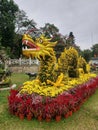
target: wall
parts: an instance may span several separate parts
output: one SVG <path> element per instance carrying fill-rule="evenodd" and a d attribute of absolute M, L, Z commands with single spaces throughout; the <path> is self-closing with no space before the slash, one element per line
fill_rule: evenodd
<path fill-rule="evenodd" d="M 9 68 L 11 72 L 16 73 L 24 73 L 28 72 L 33 73 L 38 72 L 39 68 L 39 66 L 38 65 L 26 66 L 28 65 L 24 66 L 26 65 L 22 66 L 10 66 Z"/>

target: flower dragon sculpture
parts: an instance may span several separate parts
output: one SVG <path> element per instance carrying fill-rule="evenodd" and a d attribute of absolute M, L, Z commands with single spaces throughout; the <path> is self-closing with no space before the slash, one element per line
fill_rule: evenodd
<path fill-rule="evenodd" d="M 32 80 L 24 82 L 21 88 L 17 90 L 11 90 L 10 95 L 8 98 L 9 104 L 9 109 L 10 113 L 20 116 L 22 113 L 27 118 L 29 114 L 32 117 L 45 119 L 49 119 L 57 117 L 58 115 L 66 118 L 71 114 L 77 110 L 79 110 L 80 107 L 86 99 L 94 93 L 98 87 L 98 76 L 97 78 L 95 74 L 90 74 L 88 70 L 89 66 L 87 68 L 86 61 L 81 57 L 79 57 L 78 52 L 73 48 L 65 49 L 62 53 L 60 57 L 57 62 L 53 48 L 56 44 L 56 42 L 52 42 L 51 39 L 46 38 L 43 34 L 37 37 L 32 38 L 30 34 L 25 34 L 24 33 L 22 42 L 23 46 L 23 55 L 29 58 L 29 57 L 34 58 L 38 58 L 40 62 L 40 66 L 38 74 L 36 78 Z M 80 70 L 81 74 L 79 72 Z"/>

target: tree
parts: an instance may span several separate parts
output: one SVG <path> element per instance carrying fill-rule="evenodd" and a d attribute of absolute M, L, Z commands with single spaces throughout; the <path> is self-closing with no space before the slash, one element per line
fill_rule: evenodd
<path fill-rule="evenodd" d="M 29 20 L 24 11 L 19 9 L 17 5 L 12 1 L 14 0 L 0 0 L 0 15 L 1 13 L 0 18 L 0 31 L 1 45 L 5 47 L 6 47 L 8 52 L 11 52 L 11 54 L 9 53 L 11 58 L 15 58 L 14 57 L 18 58 L 21 54 L 21 50 L 22 46 L 21 47 L 22 40 L 21 42 L 22 36 L 22 34 L 28 30 L 28 29 L 35 28 L 36 22 L 35 24 L 34 20 Z"/>
<path fill-rule="evenodd" d="M 71 33 L 70 31 L 68 38 L 66 40 L 66 44 L 72 45 L 75 44 L 75 38 L 72 31 Z"/>
<path fill-rule="evenodd" d="M 55 41 L 53 42 L 57 41 L 57 43 L 54 48 L 54 51 L 55 49 L 57 59 L 60 57 L 61 53 L 62 51 L 63 53 L 65 46 L 66 48 L 66 37 L 62 35 L 59 33 L 57 35 L 56 33 L 52 39 L 52 41 Z"/>
<path fill-rule="evenodd" d="M 31 30 L 32 28 L 36 28 L 36 24 L 37 25 L 35 21 L 32 19 L 33 20 L 29 20 L 25 12 L 26 11 L 20 10 L 16 13 L 15 25 L 16 29 L 16 33 L 21 34 L 22 34 L 28 30 Z"/>
<path fill-rule="evenodd" d="M 5 47 L 9 46 L 11 49 L 11 50 L 13 49 L 14 37 L 15 23 L 14 24 L 15 18 L 15 14 L 18 10 L 18 6 L 15 4 L 13 0 L 0 0 L 0 36 L 2 37 L 1 41 L 1 45 Z"/>
<path fill-rule="evenodd" d="M 72 48 L 74 48 L 78 51 L 79 55 L 81 53 L 81 49 L 80 48 L 75 42 L 75 35 L 74 37 L 73 32 L 70 32 L 68 36 L 64 36 L 66 37 L 66 46 L 65 44 L 66 48 L 74 47 Z"/>
<path fill-rule="evenodd" d="M 0 44 L 0 61 L 3 63 L 0 65 L 0 69 L 3 65 L 4 69 L 6 68 L 6 64 L 5 61 L 8 57 L 7 52 L 5 47 L 2 47 Z"/>
<path fill-rule="evenodd" d="M 92 56 L 95 57 L 93 56 L 98 57 L 98 43 L 96 44 L 94 44 L 91 48 L 92 52 Z"/>
<path fill-rule="evenodd" d="M 46 37 L 51 38 L 56 34 L 60 31 L 59 30 L 54 24 L 46 23 L 44 27 L 41 28 L 41 29 L 45 35 Z"/>
<path fill-rule="evenodd" d="M 89 62 L 90 58 L 91 60 L 92 55 L 92 51 L 88 49 L 86 49 L 82 51 L 82 54 L 83 58 L 87 61 L 85 62 Z"/>

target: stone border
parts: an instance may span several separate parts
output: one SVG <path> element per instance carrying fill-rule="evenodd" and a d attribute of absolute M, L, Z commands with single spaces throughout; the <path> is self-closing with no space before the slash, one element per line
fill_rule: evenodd
<path fill-rule="evenodd" d="M 5 90 L 14 89 L 16 86 L 16 84 L 13 84 L 12 86 L 4 88 L 0 88 L 0 92 L 1 90 Z"/>

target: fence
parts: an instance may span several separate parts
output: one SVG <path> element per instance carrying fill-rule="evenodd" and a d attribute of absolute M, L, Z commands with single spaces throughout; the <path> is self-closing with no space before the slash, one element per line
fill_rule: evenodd
<path fill-rule="evenodd" d="M 24 59 L 21 58 L 17 59 L 9 59 L 4 62 L 9 66 L 14 66 L 18 65 L 16 66 L 28 65 L 26 66 L 31 65 L 35 65 L 33 64 L 38 65 L 39 65 L 39 60 L 36 59 L 34 60 L 30 58 L 28 59 Z M 0 61 L 0 64 L 2 64 L 2 61 Z"/>

